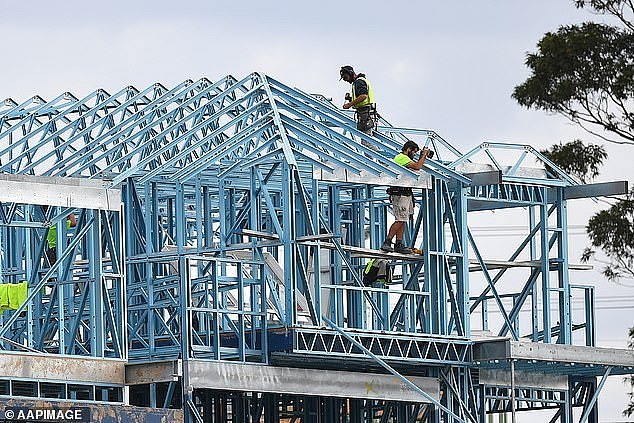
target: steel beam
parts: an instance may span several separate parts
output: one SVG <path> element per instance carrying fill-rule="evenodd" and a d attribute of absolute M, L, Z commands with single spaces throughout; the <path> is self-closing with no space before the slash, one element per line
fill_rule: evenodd
<path fill-rule="evenodd" d="M 0 356 L 0 378 L 17 378 L 56 381 L 54 380 L 69 381 L 123 385 L 125 381 L 125 360 L 116 359 L 48 355 L 26 353 L 3 352 Z"/>
<path fill-rule="evenodd" d="M 267 366 L 226 362 L 215 362 L 204 360 L 190 360 L 187 364 L 189 368 L 190 384 L 196 389 L 211 389 L 237 391 L 278 392 L 282 391 L 287 394 L 300 395 L 384 400 L 388 401 L 421 402 L 429 402 L 428 398 L 411 389 L 403 382 L 390 375 L 359 372 Z M 418 377 L 407 377 L 434 400 L 439 400 L 438 380 L 434 378 Z"/>
<path fill-rule="evenodd" d="M 590 347 L 575 345 L 551 344 L 537 343 L 525 341 L 514 341 L 507 339 L 480 341 L 475 342 L 473 349 L 473 357 L 476 362 L 483 362 L 497 360 L 517 360 L 560 363 L 574 363 L 601 366 L 620 367 L 624 370 L 634 369 L 634 351 L 627 349 Z"/>
<path fill-rule="evenodd" d="M 617 181 L 613 182 L 587 184 L 564 187 L 563 190 L 563 199 L 566 200 L 584 198 L 600 197 L 618 195 L 623 195 L 628 193 L 628 181 Z"/>
<path fill-rule="evenodd" d="M 121 207 L 121 190 L 110 187 L 110 182 L 95 179 L 50 177 L 25 175 L 0 174 L 0 202 L 28 203 L 32 204 L 57 206 L 75 208 L 106 210 L 119 212 Z"/>

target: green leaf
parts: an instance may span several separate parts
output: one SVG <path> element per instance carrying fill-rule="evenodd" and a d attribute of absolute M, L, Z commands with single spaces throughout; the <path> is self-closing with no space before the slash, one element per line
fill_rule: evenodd
<path fill-rule="evenodd" d="M 607 153 L 603 146 L 592 144 L 584 145 L 582 141 L 577 140 L 563 144 L 554 145 L 549 149 L 540 152 L 569 174 L 577 178 L 585 183 L 599 175 L 599 168 L 607 157 Z"/>
<path fill-rule="evenodd" d="M 627 109 L 634 98 L 634 33 L 620 28 L 603 24 L 589 22 L 579 25 L 561 26 L 556 32 L 547 32 L 537 45 L 539 51 L 527 54 L 526 63 L 532 73 L 525 82 L 515 87 L 512 97 L 522 106 L 561 114 L 591 132 L 598 130 L 616 135 L 618 139 L 634 144 L 634 115 Z M 606 138 L 609 142 L 614 139 Z"/>

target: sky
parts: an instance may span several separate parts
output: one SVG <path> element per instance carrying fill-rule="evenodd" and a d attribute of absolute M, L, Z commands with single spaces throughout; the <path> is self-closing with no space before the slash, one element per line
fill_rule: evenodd
<path fill-rule="evenodd" d="M 310 93 L 320 93 L 342 105 L 348 85 L 339 80 L 338 67 L 348 63 L 371 80 L 380 113 L 395 126 L 432 129 L 463 152 L 485 141 L 524 143 L 540 148 L 579 138 L 587 142 L 602 143 L 560 117 L 522 108 L 510 97 L 514 87 L 523 82 L 530 73 L 524 64 L 527 52 L 534 51 L 541 36 L 563 24 L 611 20 L 574 8 L 571 0 L 530 0 L 377 1 L 349 2 L 322 0 L 318 2 L 292 1 L 122 1 L 92 2 L 73 0 L 61 2 L 23 0 L 4 2 L 0 16 L 0 39 L 4 40 L 0 61 L 0 101 L 8 97 L 20 102 L 36 94 L 47 100 L 67 91 L 80 98 L 101 87 L 111 94 L 130 84 L 140 89 L 158 81 L 169 88 L 187 79 L 218 79 L 229 74 L 241 78 L 256 70 Z M 598 345 L 625 348 L 627 328 L 633 324 L 631 302 L 634 288 L 606 282 L 597 270 L 573 276 L 578 282 L 597 285 Z M 569 210 L 571 261 L 579 255 L 588 242 L 583 229 L 589 217 L 606 204 L 583 200 L 571 203 Z M 598 181 L 633 180 L 630 163 L 631 148 L 604 144 L 610 157 Z M 606 386 L 600 402 L 601 421 L 624 421 L 620 414 L 627 400 L 621 378 L 615 377 Z"/>

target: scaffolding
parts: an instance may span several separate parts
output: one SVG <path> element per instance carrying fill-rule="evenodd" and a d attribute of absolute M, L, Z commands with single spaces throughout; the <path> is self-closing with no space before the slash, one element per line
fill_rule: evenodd
<path fill-rule="evenodd" d="M 595 344 L 594 289 L 571 281 L 570 272 L 590 267 L 568 262 L 567 205 L 569 200 L 626 193 L 626 182 L 580 185 L 531 146 L 486 142 L 463 154 L 434 131 L 394 127 L 382 118 L 372 136 L 357 130 L 352 116 L 320 96 L 307 94 L 266 75 L 254 73 L 240 80 L 229 76 L 219 81 L 188 80 L 170 89 L 158 83 L 139 91 L 131 85 L 112 95 L 100 89 L 80 99 L 67 92 L 48 102 L 38 96 L 19 104 L 8 98 L 0 106 L 0 283 L 28 282 L 28 299 L 0 316 L 0 398 L 57 399 L 181 410 L 185 422 L 484 422 L 490 415 L 543 410 L 553 422 L 599 422 L 596 401 L 607 376 L 634 373 L 634 354 L 628 350 L 598 348 Z M 415 214 L 407 225 L 405 242 L 420 249 L 422 254 L 385 253 L 379 249 L 392 219 L 388 186 L 414 187 Z M 497 227 L 501 223 L 491 211 L 514 213 L 514 222 L 523 222 L 525 237 L 502 259 L 500 245 L 479 241 L 469 228 L 470 215 L 489 216 Z M 409 139 L 438 153 L 419 173 L 400 166 L 391 159 Z M 380 257 L 392 261 L 396 275 L 390 287 L 364 287 L 361 275 L 368 259 Z M 46 240 L 53 225 L 59 241 L 52 260 Z M 75 228 L 63 224 L 71 212 L 78 216 Z M 583 313 L 573 316 L 572 300 L 582 303 Z"/>

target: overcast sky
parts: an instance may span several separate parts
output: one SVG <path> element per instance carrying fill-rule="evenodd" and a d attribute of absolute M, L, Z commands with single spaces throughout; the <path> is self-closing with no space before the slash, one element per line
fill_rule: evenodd
<path fill-rule="evenodd" d="M 0 16 L 0 36 L 3 46 L 0 61 L 0 99 L 11 98 L 19 102 L 37 94 L 48 100 L 68 90 L 80 98 L 100 87 L 112 94 L 127 85 L 143 88 L 157 81 L 169 87 L 188 79 L 206 77 L 214 81 L 230 73 L 239 78 L 258 70 L 308 92 L 323 94 L 341 103 L 348 86 L 337 78 L 340 65 L 349 64 L 366 73 L 373 85 L 380 113 L 396 126 L 433 129 L 463 152 L 484 141 L 523 142 L 540 148 L 577 138 L 597 142 L 562 118 L 520 108 L 510 97 L 513 88 L 528 76 L 524 58 L 546 31 L 556 30 L 559 25 L 603 18 L 575 9 L 569 0 L 357 1 L 235 1 L 230 2 L 174 1 L 21 1 L 4 2 Z M 574 277 L 576 283 L 597 284 L 599 337 L 600 345 L 626 347 L 626 330 L 632 323 L 632 310 L 612 300 L 634 296 L 634 289 L 609 284 L 595 271 Z M 569 206 L 571 230 L 571 261 L 576 261 L 587 240 L 581 227 L 599 205 L 583 200 Z M 616 377 L 605 390 L 601 402 L 601 421 L 621 421 L 620 412 L 626 403 L 625 388 Z M 599 180 L 631 179 L 631 148 L 607 146 L 611 158 Z"/>

